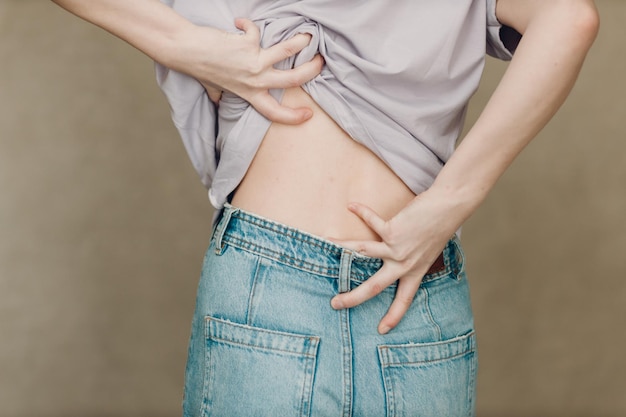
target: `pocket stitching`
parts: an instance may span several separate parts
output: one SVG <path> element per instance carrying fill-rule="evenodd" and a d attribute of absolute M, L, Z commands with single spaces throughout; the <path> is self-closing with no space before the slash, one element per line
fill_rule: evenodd
<path fill-rule="evenodd" d="M 304 356 L 313 358 L 317 357 L 314 354 L 306 352 L 296 352 L 275 348 L 269 348 L 252 344 L 243 343 L 239 342 L 235 342 L 231 340 L 217 337 L 210 336 L 208 339 L 216 341 L 224 342 L 226 344 L 241 346 L 251 347 L 259 350 L 271 352 L 279 352 L 295 356 Z M 312 337 L 308 340 L 316 345 L 318 340 L 317 338 Z"/>
<path fill-rule="evenodd" d="M 277 331 L 265 329 L 248 325 L 241 324 L 225 320 L 218 319 L 214 317 L 208 316 L 204 318 L 207 324 L 206 329 L 206 339 L 221 341 L 229 344 L 252 347 L 268 351 L 277 352 L 282 352 L 294 355 L 302 355 L 310 357 L 316 357 L 315 353 L 320 339 L 318 336 L 309 336 L 286 332 Z M 255 344 L 244 343 L 221 337 L 211 334 L 210 330 L 210 321 L 221 325 L 225 325 L 259 333 L 270 335 L 273 335 L 301 340 L 303 342 L 307 341 L 311 343 L 311 346 L 305 351 L 290 351 L 277 348 L 262 346 Z"/>
<path fill-rule="evenodd" d="M 268 354 L 272 353 L 278 355 L 284 354 L 305 359 L 303 372 L 302 391 L 300 394 L 300 410 L 299 415 L 302 417 L 310 416 L 311 408 L 311 399 L 313 392 L 312 388 L 315 377 L 315 373 L 319 343 L 321 338 L 317 336 L 310 336 L 286 332 L 272 330 L 246 325 L 220 319 L 210 316 L 205 316 L 205 340 L 231 345 L 254 348 L 258 352 L 262 352 Z M 220 325 L 261 334 L 272 335 L 294 340 L 302 343 L 299 350 L 294 348 L 292 351 L 266 346 L 261 343 L 258 344 L 244 343 L 215 335 L 211 330 L 210 322 Z M 201 415 L 206 417 L 209 407 L 207 399 L 207 394 L 211 388 L 213 380 L 213 372 L 208 368 L 211 362 L 210 353 L 212 349 L 207 348 L 205 356 L 205 381 L 203 389 L 203 402 L 201 410 Z"/>
<path fill-rule="evenodd" d="M 381 371 L 386 400 L 387 416 L 395 416 L 397 412 L 395 396 L 396 392 L 394 388 L 395 384 L 395 380 L 389 372 L 393 369 L 397 369 L 407 365 L 417 366 L 419 368 L 433 366 L 433 364 L 455 361 L 467 357 L 470 362 L 467 377 L 467 398 L 468 402 L 466 412 L 470 415 L 473 409 L 476 367 L 475 365 L 476 351 L 475 330 L 471 331 L 463 335 L 442 341 L 423 343 L 412 343 L 389 345 L 382 345 L 378 346 L 378 354 L 381 367 Z M 396 349 L 417 348 L 431 348 L 443 345 L 459 345 L 459 351 L 451 355 L 443 355 L 435 359 L 422 360 L 416 361 L 398 361 L 391 358 L 392 350 Z"/>
<path fill-rule="evenodd" d="M 410 361 L 398 363 L 388 363 L 382 364 L 386 368 L 401 367 L 405 365 L 420 364 L 431 364 L 446 361 L 457 359 L 457 358 L 473 354 L 475 353 L 475 349 L 471 349 L 457 354 L 436 359 L 419 361 Z"/>
<path fill-rule="evenodd" d="M 453 338 L 440 341 L 424 343 L 413 343 L 399 344 L 381 345 L 377 347 L 381 355 L 381 365 L 385 367 L 391 367 L 397 365 L 407 364 L 430 363 L 451 359 L 471 353 L 476 352 L 475 335 L 475 331 L 472 330 L 466 334 Z M 435 347 L 439 345 L 446 345 L 457 344 L 460 343 L 469 343 L 468 349 L 464 350 L 460 353 L 456 353 L 450 356 L 443 356 L 437 359 L 411 362 L 403 362 L 399 363 L 393 362 L 387 357 L 390 350 L 401 348 L 418 348 Z"/>

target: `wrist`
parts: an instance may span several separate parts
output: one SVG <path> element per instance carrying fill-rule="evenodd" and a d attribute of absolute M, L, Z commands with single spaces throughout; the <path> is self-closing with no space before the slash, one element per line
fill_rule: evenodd
<path fill-rule="evenodd" d="M 202 53 L 198 44 L 198 34 L 200 27 L 188 21 L 185 21 L 180 24 L 166 31 L 159 34 L 161 39 L 153 49 L 152 58 L 156 61 L 165 66 L 180 72 L 189 73 L 189 67 L 193 65 L 193 61 L 198 59 L 198 56 Z"/>
<path fill-rule="evenodd" d="M 452 232 L 456 231 L 471 216 L 484 200 L 488 192 L 487 188 L 475 185 L 459 184 L 453 184 L 438 180 L 426 191 L 417 198 L 426 198 L 433 202 L 437 211 L 444 217 L 449 225 Z"/>

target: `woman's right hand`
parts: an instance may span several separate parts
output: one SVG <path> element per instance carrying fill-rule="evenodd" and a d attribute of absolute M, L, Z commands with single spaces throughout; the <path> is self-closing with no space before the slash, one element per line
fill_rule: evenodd
<path fill-rule="evenodd" d="M 273 68 L 275 64 L 299 52 L 310 43 L 310 35 L 300 34 L 266 49 L 260 48 L 260 31 L 252 21 L 247 19 L 236 19 L 235 24 L 243 33 L 230 33 L 207 27 L 196 27 L 188 40 L 194 47 L 186 54 L 182 54 L 173 68 L 193 76 L 204 86 L 213 102 L 217 103 L 221 96 L 222 91 L 228 91 L 248 101 L 257 111 L 270 120 L 286 124 L 299 124 L 309 119 L 312 115 L 312 110 L 307 108 L 290 108 L 282 105 L 270 95 L 269 89 L 299 86 L 317 76 L 321 71 L 324 61 L 319 54 L 309 62 L 289 70 L 280 70 Z M 196 48 L 201 48 L 201 55 Z"/>
<path fill-rule="evenodd" d="M 231 33 L 209 27 L 197 26 L 158 0 L 92 0 L 87 2 L 83 0 L 52 0 L 57 4 L 80 17 L 106 30 L 137 48 L 151 58 L 167 67 L 194 77 L 205 87 L 211 100 L 218 103 L 222 91 L 228 91 L 246 100 L 264 116 L 273 121 L 288 124 L 297 124 L 308 120 L 312 115 L 311 109 L 303 108 L 292 109 L 281 105 L 269 94 L 269 89 L 299 86 L 315 77 L 322 71 L 323 61 L 319 55 L 310 61 L 296 68 L 282 71 L 274 68 L 274 64 L 296 54 L 309 44 L 310 35 L 300 34 L 266 49 L 260 48 L 260 31 L 253 22 L 247 19 L 236 19 L 235 26 L 244 33 Z"/>

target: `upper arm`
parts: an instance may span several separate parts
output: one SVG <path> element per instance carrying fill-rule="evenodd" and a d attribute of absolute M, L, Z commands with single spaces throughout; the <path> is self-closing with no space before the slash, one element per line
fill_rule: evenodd
<path fill-rule="evenodd" d="M 556 13 L 567 20 L 597 28 L 598 20 L 598 15 L 595 7 L 594 0 L 497 0 L 496 7 L 496 14 L 499 21 L 508 26 L 523 34 L 531 23 L 535 19 L 547 13 Z"/>
<path fill-rule="evenodd" d="M 501 23 L 514 29 L 520 33 L 524 33 L 529 21 L 532 10 L 542 6 L 538 3 L 546 2 L 551 0 L 497 0 L 496 5 L 496 16 Z"/>

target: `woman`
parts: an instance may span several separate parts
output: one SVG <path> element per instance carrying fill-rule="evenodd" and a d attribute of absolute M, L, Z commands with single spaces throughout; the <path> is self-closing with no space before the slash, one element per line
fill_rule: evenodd
<path fill-rule="evenodd" d="M 473 416 L 476 366 L 475 340 L 462 252 L 457 235 L 462 223 L 475 211 L 504 170 L 554 114 L 568 94 L 597 32 L 598 18 L 592 0 L 502 0 L 358 2 L 294 1 L 225 1 L 175 0 L 168 7 L 155 0 L 54 0 L 58 4 L 126 40 L 158 62 L 158 80 L 170 102 L 175 123 L 216 209 L 215 228 L 200 283 L 187 364 L 184 415 L 189 416 L 391 415 Z M 513 61 L 477 122 L 453 154 L 467 102 L 479 82 L 485 52 Z"/>

